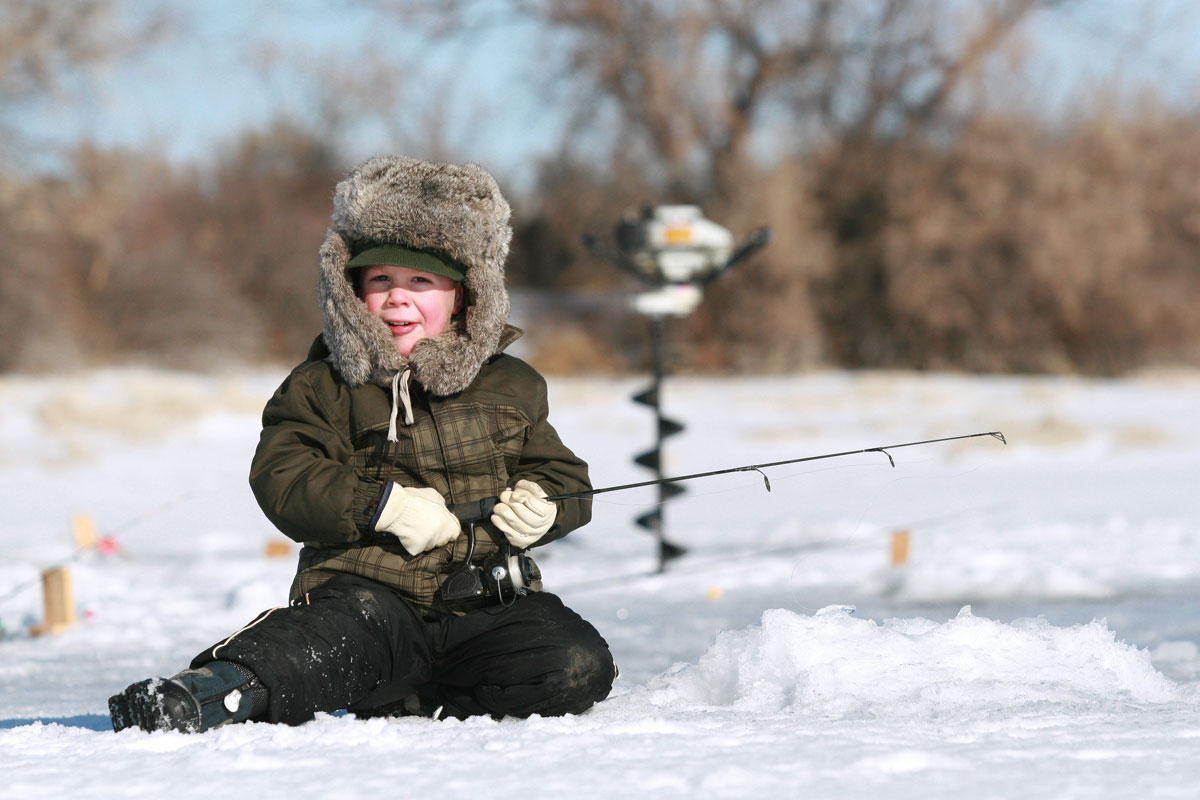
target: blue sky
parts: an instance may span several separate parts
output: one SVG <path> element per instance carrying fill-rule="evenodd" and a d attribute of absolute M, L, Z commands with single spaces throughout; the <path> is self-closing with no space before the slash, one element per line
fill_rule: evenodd
<path fill-rule="evenodd" d="M 402 30 L 398 24 L 346 3 L 304 0 L 282 3 L 265 0 L 207 0 L 199 4 L 162 0 L 176 20 L 173 29 L 144 52 L 118 59 L 90 78 L 85 88 L 66 102 L 61 97 L 23 110 L 21 126 L 42 142 L 59 145 L 84 137 L 101 145 L 149 148 L 178 161 L 203 161 L 245 129 L 262 126 L 282 113 L 303 118 L 311 113 L 316 98 L 313 88 L 334 59 L 352 63 L 357 52 L 365 64 L 373 53 L 392 53 L 404 58 L 422 49 L 423 78 L 414 81 L 395 105 L 384 94 L 379 102 L 403 130 L 419 130 L 421 117 L 433 114 L 439 96 L 454 104 L 444 110 L 450 144 L 478 152 L 471 158 L 504 169 L 517 169 L 530 154 L 546 150 L 556 136 L 558 120 L 546 113 L 525 56 L 531 47 L 529 29 L 516 24 L 462 42 L 434 44 Z M 387 149 L 394 136 L 376 126 L 361 125 L 358 138 L 364 151 Z M 488 126 L 478 124 L 486 115 Z"/>
<path fill-rule="evenodd" d="M 118 61 L 92 80 L 83 100 L 49 103 L 27 111 L 24 126 L 42 141 L 71 141 L 85 134 L 100 144 L 154 149 L 177 161 L 203 161 L 248 127 L 261 126 L 282 112 L 304 117 L 312 107 L 314 77 L 335 60 L 359 52 L 365 64 L 370 53 L 418 54 L 425 67 L 423 78 L 411 82 L 399 103 L 379 101 L 409 136 L 441 98 L 454 98 L 442 112 L 449 143 L 491 168 L 514 176 L 535 155 L 546 152 L 555 140 L 562 119 L 543 100 L 536 71 L 537 38 L 528 26 L 508 25 L 485 36 L 452 45 L 430 43 L 359 7 L 340 2 L 247 0 L 159 1 L 179 18 L 178 28 L 144 53 Z M 1081 85 L 1153 82 L 1180 104 L 1200 108 L 1200 4 L 1186 0 L 1084 0 L 1064 11 L 1044 17 L 1033 29 L 1038 55 L 1030 66 L 1051 108 Z M 362 126 L 357 141 L 362 153 L 395 149 L 397 134 L 377 126 Z"/>

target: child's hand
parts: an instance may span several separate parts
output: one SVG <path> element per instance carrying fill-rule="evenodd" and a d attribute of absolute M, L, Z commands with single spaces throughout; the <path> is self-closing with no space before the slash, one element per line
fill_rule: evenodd
<path fill-rule="evenodd" d="M 461 522 L 447 509 L 444 499 L 438 491 L 432 488 L 407 488 L 390 483 L 390 489 L 382 504 L 377 516 L 375 530 L 395 535 L 410 554 L 414 555 L 451 542 L 461 533 Z"/>
<path fill-rule="evenodd" d="M 538 484 L 525 480 L 517 480 L 514 489 L 506 489 L 500 496 L 500 502 L 495 506 L 491 519 L 492 523 L 503 532 L 510 543 L 519 548 L 529 547 L 541 538 L 552 526 L 558 509 L 553 502 L 545 499 L 548 495 Z"/>

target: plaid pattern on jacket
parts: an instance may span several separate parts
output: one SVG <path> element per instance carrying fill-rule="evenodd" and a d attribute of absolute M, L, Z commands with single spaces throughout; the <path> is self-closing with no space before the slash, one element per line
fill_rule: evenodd
<path fill-rule="evenodd" d="M 411 395 L 413 423 L 398 426 L 398 443 L 386 440 L 392 403 L 389 390 L 373 384 L 348 385 L 322 355 L 318 344 L 308 360 L 289 375 L 263 410 L 263 429 L 250 474 L 251 487 L 265 514 L 282 533 L 304 544 L 292 590 L 293 600 L 338 572 L 353 573 L 396 588 L 430 618 L 456 611 L 439 602 L 438 590 L 443 580 L 465 562 L 466 536 L 413 557 L 392 536 L 369 529 L 387 475 L 399 486 L 436 488 L 451 505 L 496 495 L 522 478 L 538 483 L 552 496 L 591 489 L 586 464 L 563 445 L 548 419 L 545 379 L 521 360 L 501 353 L 483 363 L 474 381 L 462 392 L 444 397 L 428 394 L 414 381 Z M 590 520 L 591 499 L 559 501 L 555 524 L 537 545 L 557 539 Z M 478 527 L 474 562 L 482 564 L 499 551 L 504 536 L 486 521 Z"/>

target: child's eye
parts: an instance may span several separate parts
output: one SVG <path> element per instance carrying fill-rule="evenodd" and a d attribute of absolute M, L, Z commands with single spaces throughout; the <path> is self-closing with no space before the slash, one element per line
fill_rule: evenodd
<path fill-rule="evenodd" d="M 411 280 L 412 283 L 432 283 L 429 279 L 423 276 L 413 276 Z"/>

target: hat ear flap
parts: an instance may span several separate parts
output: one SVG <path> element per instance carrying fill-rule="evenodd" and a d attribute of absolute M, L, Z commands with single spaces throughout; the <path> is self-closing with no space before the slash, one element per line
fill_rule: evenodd
<path fill-rule="evenodd" d="M 367 310 L 356 284 L 361 284 L 361 269 L 346 269 L 350 254 L 348 243 L 340 233 L 330 229 L 322 246 L 318 284 L 318 295 L 323 317 L 323 337 L 330 354 L 330 360 L 348 384 L 356 385 L 370 381 L 379 370 L 397 371 L 403 367 L 404 361 L 395 348 L 390 335 L 382 321 Z"/>
<path fill-rule="evenodd" d="M 512 234 L 509 206 L 491 174 L 475 164 L 438 164 L 405 157 L 374 157 L 354 168 L 336 187 L 330 232 L 322 249 L 322 305 L 326 318 L 326 343 L 345 379 L 387 384 L 393 372 L 410 363 L 423 386 L 437 396 L 463 391 L 471 382 L 484 362 L 498 351 L 506 326 L 510 303 L 504 284 L 504 269 Z M 445 333 L 419 341 L 407 360 L 398 355 L 382 322 L 368 313 L 362 303 L 349 301 L 359 295 L 345 269 L 356 251 L 383 244 L 429 255 L 460 271 L 463 288 L 460 304 L 461 323 Z M 363 378 L 362 359 L 370 361 Z M 336 350 L 345 343 L 345 353 Z"/>

